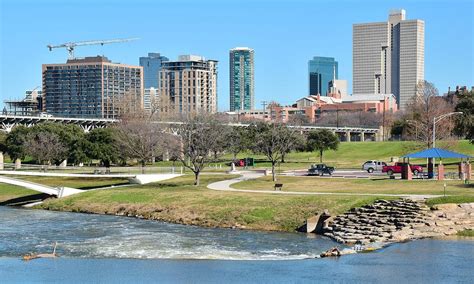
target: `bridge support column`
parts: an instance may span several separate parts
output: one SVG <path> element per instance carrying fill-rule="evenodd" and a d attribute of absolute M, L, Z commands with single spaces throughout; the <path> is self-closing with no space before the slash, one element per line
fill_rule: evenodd
<path fill-rule="evenodd" d="M 21 169 L 21 160 L 17 158 L 15 161 L 15 170 L 20 169 Z"/>
<path fill-rule="evenodd" d="M 167 149 L 163 154 L 162 160 L 165 161 L 169 161 L 169 152 Z"/>
<path fill-rule="evenodd" d="M 0 170 L 4 170 L 4 157 L 3 152 L 0 152 Z"/>
<path fill-rule="evenodd" d="M 63 160 L 59 166 L 59 167 L 64 168 L 68 167 L 67 166 L 67 159 Z"/>
<path fill-rule="evenodd" d="M 361 138 L 360 141 L 363 142 L 365 141 L 365 132 L 361 132 L 360 135 Z"/>
<path fill-rule="evenodd" d="M 348 131 L 346 133 L 346 142 L 351 142 L 351 133 L 352 132 Z"/>

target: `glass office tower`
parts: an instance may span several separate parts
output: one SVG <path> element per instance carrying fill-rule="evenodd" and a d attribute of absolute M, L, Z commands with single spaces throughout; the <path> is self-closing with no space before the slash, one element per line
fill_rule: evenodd
<path fill-rule="evenodd" d="M 334 79 L 338 79 L 338 62 L 334 58 L 330 57 L 323 57 L 315 56 L 311 61 L 310 59 L 308 63 L 309 79 L 309 95 L 319 95 L 326 96 L 329 90 L 329 82 Z"/>
<path fill-rule="evenodd" d="M 230 111 L 243 110 L 250 110 L 254 108 L 254 50 L 247 47 L 237 47 L 230 50 Z"/>
<path fill-rule="evenodd" d="M 143 67 L 144 77 L 144 88 L 149 89 L 147 88 L 152 88 L 159 89 L 159 73 L 162 66 L 162 62 L 169 61 L 168 57 L 163 56 L 159 53 L 148 53 L 148 56 L 139 58 L 139 65 Z"/>

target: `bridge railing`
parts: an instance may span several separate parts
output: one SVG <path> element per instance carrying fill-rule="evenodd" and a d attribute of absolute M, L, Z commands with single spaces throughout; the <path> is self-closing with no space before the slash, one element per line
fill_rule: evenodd
<path fill-rule="evenodd" d="M 4 170 L 11 171 L 30 171 L 37 172 L 60 173 L 89 174 L 103 175 L 112 174 L 127 174 L 131 175 L 140 174 L 181 174 L 185 172 L 184 168 L 180 166 L 159 167 L 155 166 L 139 167 L 111 167 L 85 166 L 81 167 L 77 166 L 66 166 L 68 167 L 54 165 L 48 166 L 42 165 L 26 164 L 22 164 L 20 169 L 15 169 L 15 164 L 11 163 L 4 163 Z"/>

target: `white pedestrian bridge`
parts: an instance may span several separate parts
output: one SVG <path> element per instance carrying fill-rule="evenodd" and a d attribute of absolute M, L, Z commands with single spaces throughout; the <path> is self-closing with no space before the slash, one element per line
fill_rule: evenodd
<path fill-rule="evenodd" d="M 50 173 L 38 172 L 16 171 L 0 171 L 0 183 L 4 183 L 18 186 L 55 196 L 59 198 L 83 192 L 88 191 L 66 187 L 53 187 L 32 182 L 5 176 L 5 175 L 14 176 L 31 176 L 54 177 L 71 177 L 94 178 L 121 178 L 128 179 L 131 184 L 144 184 L 162 181 L 174 178 L 183 175 L 181 174 L 107 174 L 103 175 L 70 173 Z M 58 183 L 60 183 L 59 179 Z"/>

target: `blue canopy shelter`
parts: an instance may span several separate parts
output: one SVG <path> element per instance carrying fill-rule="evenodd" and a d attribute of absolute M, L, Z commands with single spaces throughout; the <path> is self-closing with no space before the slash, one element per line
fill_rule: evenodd
<path fill-rule="evenodd" d="M 459 173 L 461 178 L 463 177 L 463 173 L 467 173 L 467 179 L 470 179 L 471 170 L 468 160 L 473 157 L 471 156 L 439 148 L 431 148 L 422 151 L 405 155 L 403 158 L 427 158 L 429 162 L 428 163 L 428 177 L 433 179 L 434 175 L 434 166 L 433 159 L 439 159 L 440 161 L 444 158 L 449 158 L 466 159 L 467 163 L 463 164 L 461 160 L 459 168 Z M 438 179 L 443 179 L 444 175 L 444 168 L 441 162 L 438 167 Z"/>
<path fill-rule="evenodd" d="M 413 153 L 403 156 L 403 158 L 436 158 L 440 159 L 445 158 L 454 158 L 467 159 L 472 158 L 471 156 L 439 148 L 431 148 L 419 152 Z"/>

